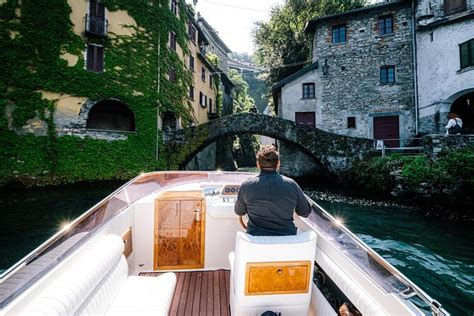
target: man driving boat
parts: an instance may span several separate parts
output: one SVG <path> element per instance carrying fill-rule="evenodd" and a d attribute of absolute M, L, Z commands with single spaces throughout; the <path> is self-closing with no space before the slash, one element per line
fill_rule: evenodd
<path fill-rule="evenodd" d="M 260 170 L 260 174 L 243 182 L 240 188 L 235 205 L 235 214 L 242 216 L 247 214 L 249 218 L 247 230 L 247 233 L 256 236 L 272 236 L 295 235 L 297 231 L 294 221 L 294 212 L 303 217 L 307 217 L 311 211 L 310 204 L 300 187 L 294 180 L 279 174 L 278 170 L 280 166 L 279 154 L 274 146 L 270 145 L 261 147 L 256 156 L 257 162 L 257 166 Z"/>

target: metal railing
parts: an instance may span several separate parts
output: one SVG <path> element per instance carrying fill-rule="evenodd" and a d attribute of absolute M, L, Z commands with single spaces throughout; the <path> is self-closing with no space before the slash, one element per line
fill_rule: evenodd
<path fill-rule="evenodd" d="M 381 152 L 382 157 L 384 157 L 390 152 L 405 153 L 409 153 L 413 154 L 425 150 L 421 142 L 422 138 L 394 138 L 392 139 L 374 139 L 374 147 L 376 150 Z"/>
<path fill-rule="evenodd" d="M 101 17 L 93 16 L 86 14 L 85 25 L 85 30 L 87 35 L 102 37 L 106 37 L 107 36 L 108 28 L 108 21 L 105 17 Z"/>

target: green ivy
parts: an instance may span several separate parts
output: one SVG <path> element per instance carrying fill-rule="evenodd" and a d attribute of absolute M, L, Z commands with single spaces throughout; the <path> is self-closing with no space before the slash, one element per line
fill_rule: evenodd
<path fill-rule="evenodd" d="M 0 184 L 13 180 L 28 184 L 46 184 L 113 179 L 127 179 L 141 172 L 164 168 L 168 165 L 163 154 L 156 161 L 155 156 L 157 142 L 161 153 L 164 147 L 156 124 L 158 112 L 170 111 L 185 121 L 190 121 L 192 108 L 187 96 L 193 77 L 183 62 L 175 52 L 167 48 L 169 31 L 175 31 L 179 45 L 187 52 L 187 12 L 189 8 L 184 2 L 180 3 L 179 18 L 168 9 L 168 0 L 103 0 L 108 11 L 125 10 L 137 23 L 138 27 L 130 26 L 136 34 L 132 37 L 111 34 L 105 39 L 88 39 L 105 46 L 105 73 L 95 73 L 84 70 L 83 53 L 86 47 L 86 40 L 72 32 L 71 9 L 66 0 L 7 0 L 0 8 L 0 112 L 0 133 L 1 151 Z M 127 140 L 110 142 L 86 137 L 58 136 L 54 120 L 55 102 L 42 99 L 39 89 L 97 100 L 118 99 L 128 105 L 135 115 L 136 133 L 130 133 Z M 15 133 L 31 119 L 36 117 L 45 122 L 47 127 L 47 136 L 38 136 Z M 71 67 L 60 57 L 64 52 L 79 56 L 77 64 Z M 178 83 L 168 82 L 168 73 L 171 68 L 175 69 Z M 158 73 L 160 85 L 158 94 Z"/>

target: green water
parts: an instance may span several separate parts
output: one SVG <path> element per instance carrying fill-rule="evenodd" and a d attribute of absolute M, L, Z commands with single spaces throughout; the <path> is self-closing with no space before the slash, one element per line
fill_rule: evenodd
<path fill-rule="evenodd" d="M 329 194 L 318 194 L 318 192 L 309 192 L 318 197 L 318 202 L 331 213 L 342 218 L 346 226 L 431 296 L 439 301 L 452 315 L 472 315 L 474 307 L 474 231 L 470 223 L 450 222 L 424 217 L 411 210 L 396 206 L 351 199 L 339 196 L 335 198 Z M 120 186 L 120 183 L 97 183 L 89 185 L 74 185 L 55 188 L 31 189 L 26 190 L 0 189 L 0 221 L 1 225 L 0 238 L 0 270 L 7 268 L 27 254 L 57 231 L 63 222 L 75 218 Z"/>

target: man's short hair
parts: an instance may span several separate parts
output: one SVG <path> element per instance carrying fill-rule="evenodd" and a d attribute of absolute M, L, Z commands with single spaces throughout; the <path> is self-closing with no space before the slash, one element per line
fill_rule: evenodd
<path fill-rule="evenodd" d="M 279 159 L 279 154 L 275 146 L 271 145 L 265 145 L 260 147 L 260 149 L 257 153 L 256 158 L 259 165 L 261 169 L 276 169 Z"/>

